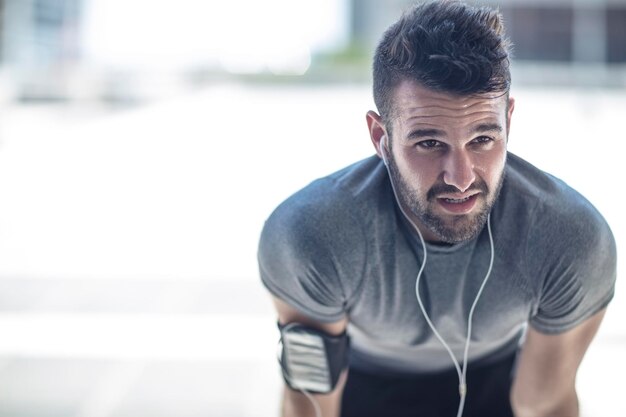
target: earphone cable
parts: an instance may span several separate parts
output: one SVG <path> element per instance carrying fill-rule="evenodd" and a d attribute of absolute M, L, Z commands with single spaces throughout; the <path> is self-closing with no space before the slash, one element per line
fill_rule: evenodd
<path fill-rule="evenodd" d="M 487 223 L 491 249 L 490 262 L 488 270 L 471 307 L 468 317 L 468 328 L 463 357 L 463 366 L 462 370 L 451 349 L 437 330 L 426 311 L 419 293 L 419 283 L 426 264 L 427 256 L 427 250 L 425 241 L 420 231 L 417 227 L 411 220 L 407 218 L 418 234 L 423 248 L 423 260 L 416 279 L 416 297 L 425 320 L 437 338 L 444 347 L 450 356 L 457 371 L 459 382 L 459 391 L 460 399 L 457 413 L 457 417 L 461 417 L 463 412 L 467 390 L 467 384 L 466 380 L 469 349 L 471 338 L 473 315 L 475 308 L 492 271 L 495 254 L 492 231 L 491 229 L 490 212 L 487 219 Z M 398 203 L 403 214 L 407 216 L 399 201 Z"/>
<path fill-rule="evenodd" d="M 490 217 L 491 213 L 488 214 L 487 221 L 491 253 L 489 267 L 473 303 L 468 316 L 468 328 L 463 357 L 463 369 L 460 365 L 450 347 L 437 330 L 426 311 L 420 296 L 419 289 L 419 283 L 426 265 L 427 257 L 427 249 L 425 241 L 421 232 L 405 211 L 398 197 L 395 186 L 392 179 L 391 173 L 389 173 L 390 181 L 395 199 L 401 212 L 411 225 L 418 235 L 423 249 L 423 259 L 417 275 L 415 287 L 415 292 L 418 303 L 425 320 L 436 337 L 446 350 L 451 358 L 458 375 L 459 383 L 459 393 L 460 399 L 457 413 L 457 417 L 461 417 L 463 412 L 467 390 L 466 374 L 467 370 L 467 363 L 471 338 L 472 324 L 473 314 L 478 301 L 488 280 L 492 270 L 495 254 L 493 238 Z M 384 163 L 388 171 L 389 171 L 388 163 Z"/>

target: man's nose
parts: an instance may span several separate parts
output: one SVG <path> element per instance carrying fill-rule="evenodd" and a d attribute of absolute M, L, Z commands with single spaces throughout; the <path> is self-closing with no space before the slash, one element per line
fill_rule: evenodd
<path fill-rule="evenodd" d="M 451 185 L 455 187 L 462 192 L 466 191 L 474 182 L 476 178 L 473 161 L 470 155 L 464 151 L 452 151 L 445 157 L 444 166 L 443 179 L 446 184 Z"/>

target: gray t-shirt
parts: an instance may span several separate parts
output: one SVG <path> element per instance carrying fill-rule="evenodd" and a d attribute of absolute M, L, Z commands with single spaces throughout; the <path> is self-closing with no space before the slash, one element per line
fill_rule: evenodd
<path fill-rule="evenodd" d="M 423 253 L 419 239 L 398 209 L 385 166 L 374 156 L 312 183 L 283 202 L 267 220 L 261 236 L 258 256 L 262 281 L 271 293 L 311 317 L 322 322 L 333 322 L 345 316 L 349 318 L 348 331 L 352 339 L 351 366 L 377 372 L 426 372 L 451 368 L 453 362 L 426 322 L 416 300 L 415 284 Z M 616 273 L 616 247 L 611 231 L 599 212 L 583 197 L 560 180 L 540 170 L 509 152 L 501 194 L 491 212 L 495 257 L 492 273 L 474 312 L 469 362 L 490 362 L 515 351 L 527 323 L 542 333 L 559 333 L 572 328 L 606 306 L 613 296 Z M 486 226 L 478 237 L 470 241 L 448 246 L 427 244 L 427 262 L 420 283 L 420 295 L 432 322 L 460 361 L 467 332 L 469 311 L 488 269 L 491 250 Z"/>

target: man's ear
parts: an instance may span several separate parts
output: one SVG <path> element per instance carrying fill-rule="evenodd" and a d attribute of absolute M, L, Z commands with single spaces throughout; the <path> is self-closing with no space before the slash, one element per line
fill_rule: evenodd
<path fill-rule="evenodd" d="M 381 116 L 375 112 L 371 110 L 367 112 L 366 117 L 368 128 L 370 134 L 370 138 L 379 157 L 383 158 L 383 154 L 384 150 L 381 150 L 381 141 L 383 137 L 387 135 Z"/>
<path fill-rule="evenodd" d="M 515 105 L 515 100 L 513 97 L 509 97 L 508 100 L 508 108 L 507 113 L 506 126 L 507 140 L 508 140 L 510 129 L 511 124 L 511 120 Z"/>

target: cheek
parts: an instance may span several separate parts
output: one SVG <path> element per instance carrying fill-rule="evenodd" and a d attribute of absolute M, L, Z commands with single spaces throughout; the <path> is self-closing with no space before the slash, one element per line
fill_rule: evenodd
<path fill-rule="evenodd" d="M 441 172 L 441 168 L 437 162 L 427 158 L 421 158 L 414 155 L 411 157 L 405 156 L 399 156 L 398 166 L 399 171 L 406 183 L 414 190 L 421 193 L 427 191 L 437 182 Z"/>
<path fill-rule="evenodd" d="M 503 172 L 506 160 L 506 148 L 495 150 L 493 152 L 487 153 L 482 155 L 476 160 L 475 169 L 483 179 L 485 181 L 490 185 L 498 182 Z"/>

